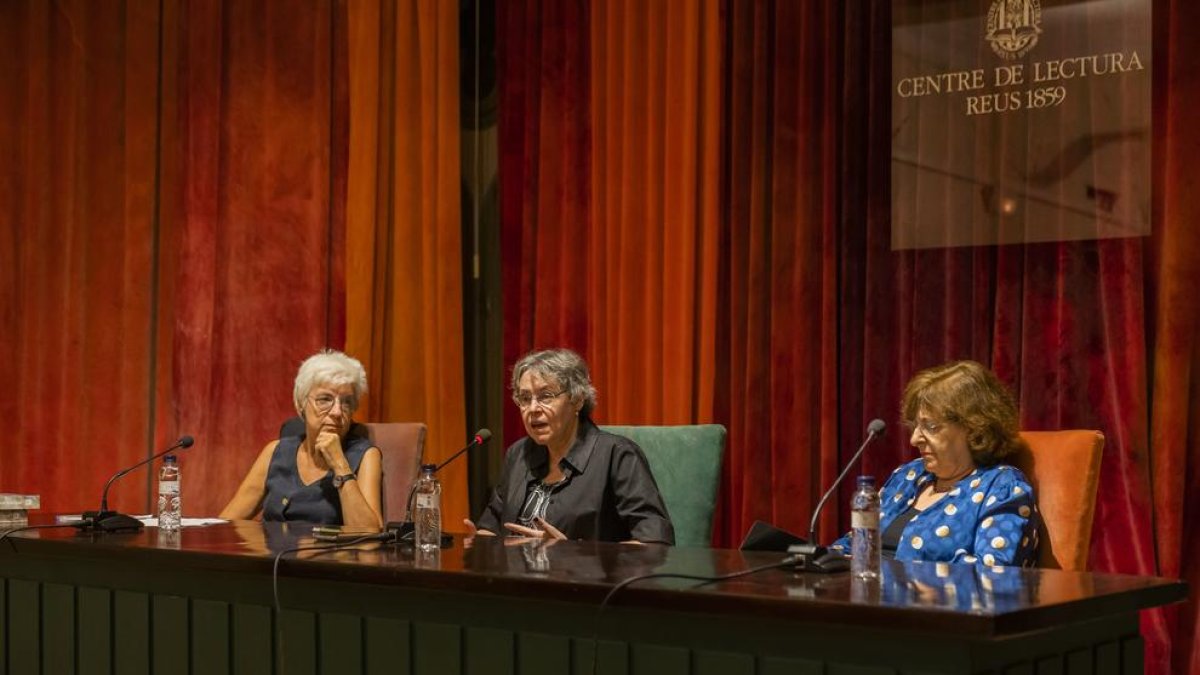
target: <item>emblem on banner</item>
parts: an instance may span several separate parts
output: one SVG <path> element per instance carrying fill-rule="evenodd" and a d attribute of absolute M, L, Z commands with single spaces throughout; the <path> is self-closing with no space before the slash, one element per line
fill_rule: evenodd
<path fill-rule="evenodd" d="M 993 0 L 988 14 L 985 39 L 990 43 L 994 52 L 1003 59 L 1013 60 L 1025 55 L 1036 45 L 1041 31 L 1041 11 L 1040 0 Z"/>

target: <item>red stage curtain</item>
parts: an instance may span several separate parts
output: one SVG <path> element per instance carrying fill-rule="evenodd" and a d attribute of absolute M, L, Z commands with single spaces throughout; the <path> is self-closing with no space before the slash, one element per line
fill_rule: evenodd
<path fill-rule="evenodd" d="M 350 125 L 347 234 L 347 348 L 367 366 L 372 392 L 360 417 L 375 421 L 419 421 L 428 424 L 425 460 L 435 462 L 446 459 L 466 443 L 466 400 L 464 395 L 458 67 L 458 4 L 453 0 L 411 0 L 380 3 L 375 0 L 351 0 L 349 7 L 350 45 L 349 57 Z M 467 516 L 467 462 L 457 461 L 442 472 L 444 523 L 452 530 Z"/>
<path fill-rule="evenodd" d="M 365 361 L 374 393 L 362 415 L 369 419 L 414 419 L 430 423 L 430 458 L 456 450 L 465 431 L 462 365 L 456 6 L 453 2 L 234 2 L 170 0 L 163 2 L 9 2 L 0 7 L 0 36 L 5 37 L 0 145 L 13 160 L 0 174 L 0 214 L 14 229 L 1 243 L 0 344 L 11 356 L 3 367 L 13 395 L 0 398 L 23 442 L 0 463 L 0 489 L 41 493 L 47 510 L 70 511 L 90 507 L 107 476 L 186 432 L 196 436 L 197 448 L 183 455 L 187 514 L 212 515 L 227 501 L 258 450 L 293 412 L 292 381 L 300 361 L 321 347 L 345 344 L 348 302 L 353 312 L 351 351 Z M 152 470 L 117 485 L 114 506 L 147 512 Z M 465 512 L 465 481 L 450 478 L 448 502 Z M 348 19 L 356 21 L 355 69 L 348 69 Z M 354 181 L 349 181 L 349 133 L 357 134 Z M 426 325 L 423 337 L 404 331 L 402 325 Z M 347 193 L 352 198 L 353 227 L 346 227 Z M 391 19 L 383 25 L 368 14 L 382 11 Z"/>
<path fill-rule="evenodd" d="M 185 433 L 194 435 L 197 447 L 183 455 L 186 514 L 212 515 L 228 500 L 258 450 L 292 412 L 291 391 L 296 366 L 315 349 L 343 341 L 342 220 L 344 171 L 345 96 L 333 85 L 345 70 L 344 8 L 329 2 L 29 2 L 0 5 L 0 30 L 4 39 L 0 145 L 9 159 L 0 182 L 0 212 L 9 232 L 0 247 L 3 366 L 10 393 L 0 403 L 15 425 L 0 470 L 0 489 L 42 494 L 45 510 L 69 512 L 92 506 L 107 476 Z M 118 484 L 112 505 L 128 511 L 147 512 L 153 469 Z"/>
<path fill-rule="evenodd" d="M 0 334 L 0 378 L 5 383 L 0 408 L 8 429 L 0 463 L 0 491 L 41 494 L 44 509 L 68 513 L 97 507 L 103 482 L 117 469 L 146 456 L 152 439 L 154 257 L 155 251 L 158 42 L 158 4 L 24 1 L 0 2 L 0 153 L 5 159 L 0 171 Z M 110 506 L 144 511 L 147 481 L 135 476 L 114 488 Z"/>
<path fill-rule="evenodd" d="M 901 252 L 890 252 L 888 173 L 890 158 L 890 20 L 888 3 L 765 3 L 729 0 L 721 10 L 721 172 L 716 293 L 695 292 L 693 318 L 714 310 L 715 328 L 713 418 L 731 429 L 715 543 L 735 544 L 755 517 L 803 531 L 821 488 L 855 449 L 870 417 L 883 417 L 892 431 L 865 459 L 863 470 L 880 476 L 913 455 L 897 414 L 901 386 L 916 370 L 951 359 L 973 358 L 991 365 L 1019 394 L 1024 428 L 1098 428 L 1107 435 L 1091 560 L 1095 571 L 1194 575 L 1196 499 L 1183 496 L 1198 486 L 1200 388 L 1196 384 L 1200 229 L 1193 222 L 1200 207 L 1185 186 L 1197 170 L 1197 133 L 1186 117 L 1200 95 L 1195 60 L 1186 58 L 1183 36 L 1198 10 L 1183 2 L 1158 2 L 1156 198 L 1152 238 Z M 659 299 L 680 293 L 679 281 L 643 252 L 670 227 L 651 209 L 625 210 L 609 202 L 624 189 L 653 204 L 664 176 L 632 163 L 613 173 L 610 129 L 635 119 L 647 128 L 678 126 L 638 77 L 624 74 L 630 88 L 602 86 L 611 61 L 654 67 L 653 49 L 667 34 L 637 28 L 648 10 L 625 10 L 619 19 L 632 28 L 621 43 L 605 43 L 607 13 L 586 22 L 575 6 L 530 2 L 501 10 L 501 152 L 503 228 L 511 246 L 504 250 L 507 356 L 511 359 L 530 346 L 578 346 L 590 358 L 610 410 L 633 406 L 638 423 L 672 423 L 701 418 L 689 402 L 658 398 L 671 379 L 653 365 L 661 344 L 657 326 L 637 338 L 598 345 L 596 337 L 633 318 L 662 312 Z M 1195 660 L 1196 603 L 1166 621 L 1164 611 L 1145 616 L 1148 670 L 1185 672 Z M 599 293 L 588 283 L 618 255 L 637 257 L 641 287 L 622 275 Z M 821 525 L 826 540 L 845 527 L 844 493 Z M 654 156 L 630 126 L 624 146 Z M 621 248 L 622 226 L 640 221 L 641 233 Z M 715 109 L 700 107 L 693 125 L 712 119 Z M 698 70 L 700 55 L 683 51 Z"/>

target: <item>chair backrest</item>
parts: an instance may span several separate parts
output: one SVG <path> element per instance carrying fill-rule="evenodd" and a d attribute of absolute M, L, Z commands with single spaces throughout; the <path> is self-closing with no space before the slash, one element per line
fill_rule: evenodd
<path fill-rule="evenodd" d="M 368 435 L 373 445 L 380 448 L 382 455 L 382 515 L 386 522 L 403 520 L 406 514 L 406 497 L 418 475 L 423 456 L 423 450 L 427 427 L 422 423 L 367 423 Z"/>
<path fill-rule="evenodd" d="M 412 484 L 416 479 L 423 456 L 423 449 L 427 426 L 422 423 L 366 423 L 367 434 L 373 445 L 380 448 L 382 457 L 381 506 L 385 522 L 400 521 L 405 518 L 407 508 L 406 499 Z M 295 416 L 282 424 L 279 436 L 299 435 L 304 433 L 304 421 Z"/>
<path fill-rule="evenodd" d="M 1087 568 L 1104 437 L 1100 432 L 1092 430 L 1064 430 L 1060 431 L 1023 431 L 1020 435 L 1028 446 L 1010 459 L 1029 479 L 1034 489 L 1043 523 L 1040 533 L 1039 567 L 1083 572 Z"/>
<path fill-rule="evenodd" d="M 713 517 L 727 430 L 722 425 L 695 425 L 691 426 L 603 426 L 603 430 L 632 439 L 644 451 L 674 527 L 677 546 L 703 547 L 711 544 Z"/>

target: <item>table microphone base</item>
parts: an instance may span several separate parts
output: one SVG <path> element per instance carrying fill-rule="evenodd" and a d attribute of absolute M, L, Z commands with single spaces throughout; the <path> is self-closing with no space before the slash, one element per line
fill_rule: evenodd
<path fill-rule="evenodd" d="M 386 524 L 385 531 L 395 533 L 395 538 L 394 542 L 398 544 L 409 545 L 415 544 L 415 524 L 411 521 L 391 521 Z M 453 544 L 453 535 L 446 533 L 442 533 L 440 540 L 440 548 L 450 548 Z"/>
<path fill-rule="evenodd" d="M 415 535 L 415 524 L 411 521 L 391 521 L 386 524 L 385 531 L 396 533 L 396 542 L 412 542 Z"/>
<path fill-rule="evenodd" d="M 81 521 L 76 527 L 85 530 L 108 532 L 135 532 L 143 529 L 144 525 L 141 521 L 130 516 L 113 511 L 91 511 L 83 513 Z"/>
<path fill-rule="evenodd" d="M 825 574 L 843 572 L 849 569 L 849 558 L 819 545 L 808 543 L 790 545 L 786 551 L 794 558 L 794 571 L 799 572 Z"/>

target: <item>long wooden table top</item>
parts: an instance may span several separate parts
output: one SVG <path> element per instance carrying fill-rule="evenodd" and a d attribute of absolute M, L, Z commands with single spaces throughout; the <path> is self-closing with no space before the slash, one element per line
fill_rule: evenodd
<path fill-rule="evenodd" d="M 885 560 L 882 581 L 868 582 L 852 579 L 848 573 L 817 575 L 775 568 L 734 580 L 710 583 L 676 579 L 649 579 L 621 589 L 610 605 L 748 617 L 845 624 L 886 629 L 934 630 L 963 637 L 994 638 L 1112 614 L 1125 613 L 1186 599 L 1186 584 L 1164 578 L 932 563 L 904 563 Z M 784 554 L 575 541 L 545 542 L 495 537 L 478 537 L 471 543 L 456 535 L 452 547 L 427 555 L 408 546 L 370 544 L 334 550 L 287 552 L 280 566 L 280 576 L 457 592 L 532 598 L 598 605 L 615 584 L 635 575 L 667 573 L 712 577 L 782 562 Z M 0 561 L 11 555 L 66 557 L 129 565 L 167 566 L 177 570 L 270 574 L 276 554 L 289 549 L 323 544 L 312 539 L 312 525 L 250 522 L 246 521 L 185 529 L 171 536 L 151 527 L 137 533 L 107 534 L 58 529 L 17 532 L 0 549 Z"/>

